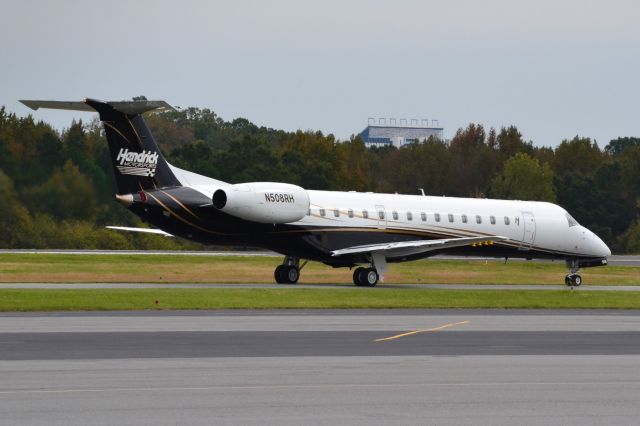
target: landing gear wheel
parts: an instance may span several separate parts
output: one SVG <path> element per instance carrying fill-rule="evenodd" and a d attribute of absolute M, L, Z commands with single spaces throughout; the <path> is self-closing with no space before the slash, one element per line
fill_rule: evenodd
<path fill-rule="evenodd" d="M 285 276 L 285 265 L 280 265 L 278 266 L 277 266 L 274 272 L 274 276 L 276 283 L 281 284 L 287 283 L 285 281 L 286 277 Z"/>
<path fill-rule="evenodd" d="M 377 273 L 376 269 L 372 268 L 363 268 L 358 275 L 360 284 L 362 286 L 373 287 L 377 284 L 379 277 L 378 273 Z"/>
<path fill-rule="evenodd" d="M 290 266 L 286 266 L 286 279 L 287 283 L 291 284 L 295 284 L 298 280 L 300 275 L 299 268 L 293 265 L 288 265 Z"/>
<path fill-rule="evenodd" d="M 575 287 L 579 287 L 582 283 L 582 279 L 580 275 L 576 274 L 570 274 L 565 277 L 565 284 L 571 288 Z"/>
<path fill-rule="evenodd" d="M 353 281 L 356 287 L 357 286 L 362 286 L 360 277 L 360 273 L 366 268 L 361 267 L 357 267 L 359 268 L 356 268 L 353 274 Z"/>
<path fill-rule="evenodd" d="M 298 268 L 294 265 L 279 265 L 274 272 L 274 278 L 278 284 L 295 284 L 299 280 L 300 272 Z"/>
<path fill-rule="evenodd" d="M 573 279 L 573 285 L 576 286 L 580 286 L 582 283 L 582 279 L 580 275 L 576 274 L 574 274 Z"/>

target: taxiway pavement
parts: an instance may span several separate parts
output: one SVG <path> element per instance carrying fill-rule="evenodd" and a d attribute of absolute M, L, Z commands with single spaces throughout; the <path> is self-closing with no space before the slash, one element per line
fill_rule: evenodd
<path fill-rule="evenodd" d="M 381 424 L 635 424 L 640 413 L 640 311 L 451 310 L 404 310 L 320 311 L 294 310 L 290 311 L 179 311 L 0 314 L 0 416 L 3 424 L 65 425 L 148 424 L 344 424 L 348 425 Z"/>

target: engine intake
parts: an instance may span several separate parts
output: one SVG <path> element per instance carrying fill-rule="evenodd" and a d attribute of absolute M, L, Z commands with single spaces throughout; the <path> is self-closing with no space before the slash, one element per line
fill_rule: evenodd
<path fill-rule="evenodd" d="M 218 190 L 214 192 L 212 199 L 213 205 L 218 209 L 222 209 L 226 206 L 227 200 L 227 196 L 225 191 L 221 189 L 218 189 Z"/>
<path fill-rule="evenodd" d="M 309 197 L 306 190 L 298 186 L 284 183 L 264 182 L 254 182 L 242 184 L 232 185 L 217 190 L 213 193 L 212 202 L 215 208 L 230 215 L 253 222 L 278 224 L 294 222 L 302 219 L 307 214 L 309 207 Z"/>

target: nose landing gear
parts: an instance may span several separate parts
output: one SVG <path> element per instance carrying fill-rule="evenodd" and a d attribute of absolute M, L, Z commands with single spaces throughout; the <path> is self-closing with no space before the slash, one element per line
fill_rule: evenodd
<path fill-rule="evenodd" d="M 580 286 L 582 283 L 582 279 L 580 275 L 571 273 L 573 274 L 568 274 L 565 278 L 565 285 L 566 285 L 572 288 Z"/>
<path fill-rule="evenodd" d="M 565 277 L 565 285 L 571 288 L 578 287 L 582 284 L 582 280 L 581 276 L 577 273 L 579 270 L 579 263 L 577 259 L 571 259 L 566 261 L 567 266 L 571 272 Z"/>

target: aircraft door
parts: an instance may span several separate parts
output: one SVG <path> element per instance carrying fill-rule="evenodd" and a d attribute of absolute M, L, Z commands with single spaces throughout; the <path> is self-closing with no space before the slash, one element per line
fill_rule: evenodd
<path fill-rule="evenodd" d="M 377 225 L 378 229 L 386 229 L 387 222 L 387 218 L 385 208 L 383 205 L 377 205 L 375 206 L 377 221 Z"/>
<path fill-rule="evenodd" d="M 522 245 L 518 248 L 521 250 L 530 250 L 531 247 L 535 240 L 536 226 L 534 215 L 530 212 L 522 212 L 523 232 Z"/>

